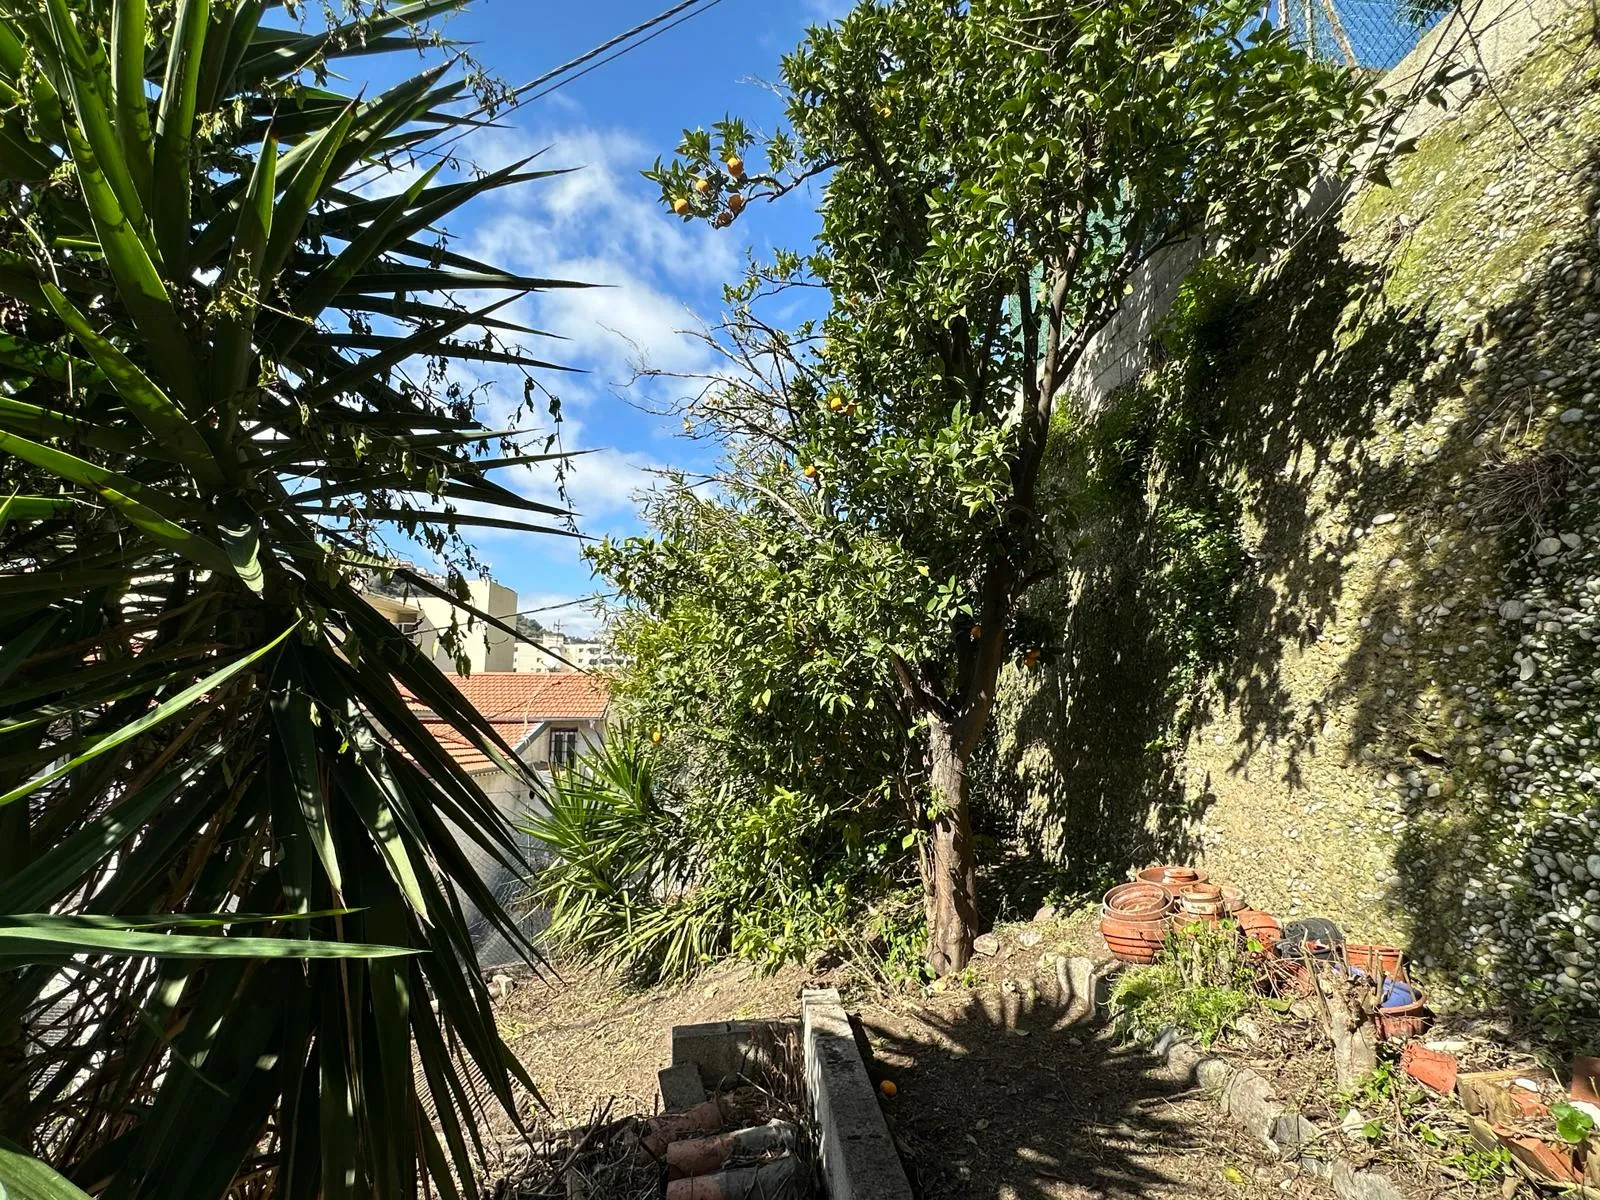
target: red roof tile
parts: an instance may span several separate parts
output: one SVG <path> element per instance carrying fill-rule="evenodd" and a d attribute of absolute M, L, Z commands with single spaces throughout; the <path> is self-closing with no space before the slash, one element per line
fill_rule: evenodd
<path fill-rule="evenodd" d="M 610 697 L 604 679 L 581 672 L 484 672 L 465 677 L 447 673 L 446 677 L 472 705 L 485 716 L 507 743 L 514 747 L 539 723 L 550 720 L 598 720 L 604 717 Z M 491 760 L 409 693 L 406 701 L 422 722 L 463 769 L 472 774 L 492 767 Z"/>

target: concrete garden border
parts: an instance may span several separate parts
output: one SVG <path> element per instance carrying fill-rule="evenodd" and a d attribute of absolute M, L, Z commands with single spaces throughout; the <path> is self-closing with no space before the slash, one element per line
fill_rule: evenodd
<path fill-rule="evenodd" d="M 746 1072 L 753 1065 L 774 1066 L 785 1058 L 785 1047 L 798 1035 L 803 1063 L 805 1092 L 816 1126 L 817 1151 L 830 1200 L 914 1200 L 914 1195 L 837 989 L 820 989 L 801 992 L 802 1018 L 798 1026 L 791 1021 L 733 1021 L 677 1026 L 671 1030 L 671 1067 L 659 1072 L 663 1101 L 668 1110 L 687 1108 L 706 1097 L 705 1087 L 715 1087 Z"/>

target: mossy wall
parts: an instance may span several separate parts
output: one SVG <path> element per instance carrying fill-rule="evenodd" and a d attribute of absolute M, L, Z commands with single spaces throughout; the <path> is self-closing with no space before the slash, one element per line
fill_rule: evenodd
<path fill-rule="evenodd" d="M 1600 1021 L 1600 270 L 1600 43 L 1587 10 L 1433 131 L 1391 172 L 1393 187 L 1368 186 L 1221 309 L 1205 312 L 1202 362 L 1162 366 L 1120 399 L 1142 413 L 1110 456 L 1125 478 L 1115 503 L 1082 505 L 1082 446 L 1058 455 L 1056 482 L 1089 517 L 1065 534 L 1072 571 L 1029 597 L 1034 611 L 1059 618 L 1060 644 L 1045 670 L 1008 676 L 999 705 L 995 795 L 1021 812 L 1027 837 L 1063 864 L 1090 876 L 1168 854 L 1193 855 L 1277 913 L 1332 915 L 1353 935 L 1407 944 L 1439 993 L 1506 1003 L 1547 1022 Z M 1234 523 L 1246 553 L 1224 576 L 1185 575 L 1171 537 L 1171 507 Z M 1231 639 L 1185 644 L 1185 621 L 1215 622 L 1225 615 Z"/>

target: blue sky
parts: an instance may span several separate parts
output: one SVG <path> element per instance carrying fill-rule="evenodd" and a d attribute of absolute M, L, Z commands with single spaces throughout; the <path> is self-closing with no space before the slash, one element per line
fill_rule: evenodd
<path fill-rule="evenodd" d="M 727 231 L 685 224 L 659 207 L 656 187 L 638 175 L 658 155 L 668 157 L 685 126 L 708 125 L 731 111 L 766 131 L 781 115 L 778 98 L 760 82 L 776 79 L 779 58 L 799 41 L 808 25 L 843 13 L 848 0 L 723 0 L 642 47 L 505 116 L 505 129 L 477 131 L 461 148 L 464 157 L 490 169 L 544 148 L 541 164 L 583 168 L 557 179 L 529 183 L 481 198 L 450 221 L 449 230 L 462 250 L 516 271 L 610 285 L 592 290 L 548 292 L 518 303 L 515 318 L 568 340 L 534 345 L 539 354 L 585 372 L 538 376 L 563 401 L 563 446 L 596 451 L 574 462 L 567 487 L 583 533 L 594 536 L 639 532 L 633 494 L 650 483 L 650 468 L 706 466 L 709 447 L 681 437 L 681 422 L 645 411 L 667 397 L 627 386 L 636 362 L 689 373 L 711 363 L 703 347 L 680 331 L 717 316 L 722 285 L 739 274 L 747 252 L 763 257 L 776 245 L 806 247 L 815 226 L 815 194 L 795 193 L 775 205 L 755 204 Z M 472 51 L 492 72 L 514 85 L 530 79 L 669 7 L 667 0 L 626 0 L 557 4 L 517 0 L 478 0 L 445 27 L 450 36 L 476 44 Z M 497 579 L 516 590 L 523 610 L 559 604 L 597 589 L 572 539 L 474 530 L 473 540 Z M 490 420 L 522 401 L 520 376 L 479 371 L 475 381 L 491 383 L 484 405 Z M 532 496 L 552 495 L 551 476 L 530 468 L 501 474 L 503 481 Z M 353 59 L 353 70 L 371 69 L 374 88 L 412 65 L 396 57 L 377 64 Z M 595 618 L 579 607 L 544 615 L 576 633 L 594 628 Z M 404 172 L 379 186 L 385 192 L 403 185 Z"/>

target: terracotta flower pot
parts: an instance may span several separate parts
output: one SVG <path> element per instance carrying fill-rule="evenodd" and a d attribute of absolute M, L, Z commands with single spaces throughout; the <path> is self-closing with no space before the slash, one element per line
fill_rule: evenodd
<path fill-rule="evenodd" d="M 1224 911 L 1235 916 L 1249 907 L 1241 888 L 1228 884 L 1220 884 Z"/>
<path fill-rule="evenodd" d="M 1215 920 L 1225 912 L 1223 893 L 1219 886 L 1208 883 L 1194 883 L 1180 886 L 1177 890 L 1178 905 L 1184 917 Z"/>
<path fill-rule="evenodd" d="M 1108 904 L 1103 907 L 1099 926 L 1101 934 L 1114 956 L 1123 962 L 1145 964 L 1154 962 L 1165 940 L 1169 925 L 1170 915 L 1165 904 L 1158 908 L 1145 908 L 1132 911 L 1119 911 L 1111 906 L 1112 897 L 1108 893 Z M 1133 900 L 1120 898 L 1124 904 L 1139 904 L 1137 895 Z"/>
<path fill-rule="evenodd" d="M 1573 1151 L 1552 1145 L 1534 1137 L 1518 1137 L 1499 1126 L 1494 1126 L 1494 1132 L 1498 1133 L 1514 1158 L 1529 1167 L 1535 1178 L 1543 1177 L 1554 1184 L 1575 1184 L 1582 1181 L 1573 1163 Z"/>
<path fill-rule="evenodd" d="M 1407 1043 L 1400 1057 L 1401 1068 L 1406 1074 L 1439 1094 L 1450 1095 L 1454 1090 L 1459 1068 L 1458 1060 L 1453 1054 L 1430 1050 L 1415 1041 Z"/>
<path fill-rule="evenodd" d="M 1419 988 L 1415 988 L 1415 999 L 1408 1003 L 1379 1009 L 1376 1015 L 1376 1023 L 1379 1034 L 1386 1039 L 1399 1040 L 1421 1036 L 1431 1024 L 1432 1017 L 1426 1012 L 1426 994 Z"/>
<path fill-rule="evenodd" d="M 1233 915 L 1245 937 L 1257 941 L 1266 955 L 1276 956 L 1276 945 L 1282 934 L 1281 926 L 1272 915 L 1263 911 L 1246 907 L 1235 911 Z"/>
<path fill-rule="evenodd" d="M 1276 992 L 1280 997 L 1309 997 L 1315 994 L 1316 985 L 1310 969 L 1304 962 L 1277 957 L 1275 952 L 1272 962 L 1274 970 L 1273 978 Z"/>
<path fill-rule="evenodd" d="M 1165 931 L 1134 930 L 1122 929 L 1102 921 L 1101 933 L 1110 951 L 1118 960 L 1132 964 L 1148 965 L 1155 962 L 1165 940 Z"/>
<path fill-rule="evenodd" d="M 1172 904 L 1172 897 L 1162 885 L 1143 882 L 1133 882 L 1119 885 L 1109 890 L 1103 900 L 1104 912 L 1128 915 L 1145 915 L 1168 912 Z"/>
<path fill-rule="evenodd" d="M 1403 951 L 1396 947 L 1354 943 L 1347 943 L 1343 949 L 1348 966 L 1373 974 L 1381 973 L 1391 979 L 1407 980 L 1408 976 L 1405 968 Z"/>
<path fill-rule="evenodd" d="M 1207 882 L 1210 876 L 1204 871 L 1193 867 L 1180 864 L 1150 866 L 1139 872 L 1136 877 L 1137 881 L 1157 884 L 1173 889 L 1186 884 Z"/>

